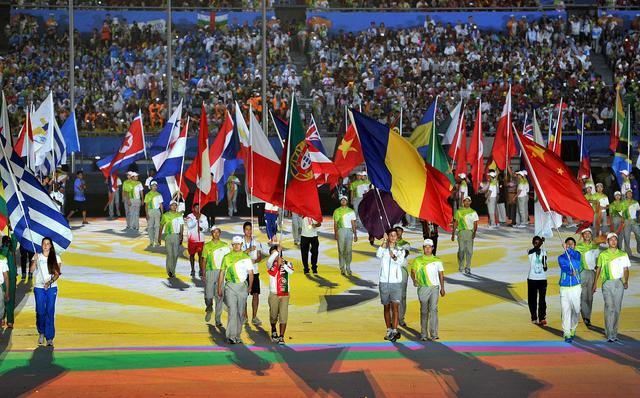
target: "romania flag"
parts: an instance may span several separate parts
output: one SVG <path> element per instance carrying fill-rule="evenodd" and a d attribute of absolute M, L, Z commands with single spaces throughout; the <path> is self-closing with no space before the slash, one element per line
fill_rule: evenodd
<path fill-rule="evenodd" d="M 360 141 L 369 176 L 373 185 L 379 189 L 391 193 L 392 197 L 405 212 L 415 217 L 435 223 L 445 230 L 450 230 L 450 225 L 452 211 L 448 201 L 451 191 L 451 184 L 449 180 L 444 174 L 425 162 L 417 151 L 410 143 L 388 127 L 358 112 L 353 111 L 353 122 Z"/>

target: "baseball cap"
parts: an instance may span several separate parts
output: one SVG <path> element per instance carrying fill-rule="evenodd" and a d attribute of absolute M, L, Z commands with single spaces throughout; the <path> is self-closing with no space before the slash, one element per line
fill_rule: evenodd
<path fill-rule="evenodd" d="M 458 175 L 459 177 L 464 179 L 465 177 L 466 179 L 466 173 L 459 173 Z"/>
<path fill-rule="evenodd" d="M 178 205 L 178 202 L 174 200 L 173 199 L 170 203 L 170 206 L 176 204 L 174 205 Z"/>
<path fill-rule="evenodd" d="M 343 195 L 340 195 L 339 198 L 340 201 L 344 200 L 343 199 L 348 201 L 348 200 L 347 196 Z"/>
<path fill-rule="evenodd" d="M 495 177 L 496 175 L 496 173 L 494 172 L 489 172 L 488 175 L 492 177 Z"/>
<path fill-rule="evenodd" d="M 586 229 L 582 230 L 581 234 L 583 234 L 587 232 L 593 233 L 591 228 L 584 228 Z"/>
<path fill-rule="evenodd" d="M 215 225 L 211 227 L 211 232 L 212 232 L 217 229 L 217 230 L 221 231 L 221 228 Z"/>
<path fill-rule="evenodd" d="M 617 238 L 618 238 L 618 235 L 616 234 L 617 233 L 611 232 L 607 234 L 607 240 L 608 240 L 614 237 Z"/>
<path fill-rule="evenodd" d="M 614 194 L 614 196 L 622 196 L 621 192 L 619 191 L 615 191 Z"/>
<path fill-rule="evenodd" d="M 240 236 L 234 236 L 232 240 L 232 244 L 242 244 L 243 242 L 243 238 Z"/>
<path fill-rule="evenodd" d="M 158 182 L 154 180 L 152 181 L 151 181 L 149 185 L 151 186 L 156 185 L 157 187 L 158 183 Z"/>
<path fill-rule="evenodd" d="M 463 201 L 467 200 L 471 201 L 472 200 L 470 196 L 466 195 L 468 196 L 464 196 Z"/>
<path fill-rule="evenodd" d="M 423 243 L 423 246 L 433 246 L 434 244 L 433 240 L 431 239 L 425 239 Z"/>
<path fill-rule="evenodd" d="M 625 169 L 624 169 L 619 172 L 622 174 L 628 175 L 629 173 L 629 171 Z"/>

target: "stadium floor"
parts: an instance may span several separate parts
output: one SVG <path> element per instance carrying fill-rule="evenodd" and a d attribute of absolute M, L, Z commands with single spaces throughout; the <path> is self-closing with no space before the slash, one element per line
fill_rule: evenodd
<path fill-rule="evenodd" d="M 353 278 L 341 277 L 337 268 L 337 250 L 332 238 L 332 222 L 321 226 L 319 276 L 306 276 L 301 272 L 300 257 L 289 236 L 285 241 L 285 256 L 292 258 L 297 271 L 293 276 L 286 346 L 276 346 L 268 339 L 267 273 L 261 271 L 262 291 L 259 315 L 264 327 L 245 326 L 244 345 L 227 346 L 223 331 L 205 321 L 202 281 L 189 277 L 188 258 L 179 259 L 177 280 L 167 281 L 162 249 L 148 249 L 146 234 L 137 237 L 123 231 L 124 219 L 112 221 L 94 220 L 88 225 L 74 228 L 74 244 L 64 256 L 57 304 L 55 349 L 36 346 L 34 301 L 28 284 L 18 284 L 19 307 L 14 330 L 5 329 L 0 340 L 0 396 L 30 395 L 51 396 L 118 396 L 232 396 L 252 394 L 263 396 L 492 396 L 614 396 L 633 395 L 640 385 L 640 277 L 632 266 L 629 290 L 625 292 L 620 329 L 620 344 L 603 342 L 603 301 L 599 290 L 595 297 L 591 330 L 580 323 L 575 344 L 565 344 L 561 338 L 557 261 L 551 260 L 547 301 L 549 326 L 542 328 L 530 323 L 526 299 L 527 251 L 532 229 L 479 229 L 471 277 L 457 273 L 456 245 L 442 235 L 438 252 L 445 264 L 447 294 L 439 303 L 440 342 L 418 342 L 419 316 L 415 289 L 409 286 L 407 324 L 402 337 L 396 344 L 383 341 L 385 330 L 376 285 L 379 265 L 365 235 L 354 247 Z M 241 219 L 218 219 L 225 240 L 241 230 Z M 558 238 L 548 240 L 545 246 L 552 258 L 560 253 Z M 414 247 L 420 247 L 421 235 L 410 231 L 404 234 Z"/>

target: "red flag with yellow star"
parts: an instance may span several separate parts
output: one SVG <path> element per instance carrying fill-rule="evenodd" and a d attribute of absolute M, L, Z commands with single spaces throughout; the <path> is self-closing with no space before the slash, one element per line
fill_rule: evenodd
<path fill-rule="evenodd" d="M 353 124 L 350 123 L 341 142 L 336 149 L 334 157 L 334 165 L 340 173 L 341 178 L 347 177 L 353 169 L 364 162 L 361 146 Z M 331 186 L 333 187 L 337 182 L 339 176 L 335 176 L 335 178 L 331 178 Z"/>
<path fill-rule="evenodd" d="M 541 205 L 544 211 L 551 211 L 580 220 L 593 221 L 594 212 L 592 207 L 585 198 L 582 192 L 582 188 L 573 174 L 563 161 L 553 151 L 535 143 L 534 141 L 524 138 L 521 133 L 516 132 L 515 136 L 519 142 L 529 175 L 533 184 Z"/>

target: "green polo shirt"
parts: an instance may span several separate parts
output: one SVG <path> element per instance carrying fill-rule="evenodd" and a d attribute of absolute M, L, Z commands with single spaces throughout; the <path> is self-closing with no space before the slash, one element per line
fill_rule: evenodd
<path fill-rule="evenodd" d="M 443 268 L 442 261 L 439 257 L 432 255 L 428 256 L 423 254 L 423 255 L 416 257 L 412 264 L 411 268 L 415 271 L 416 281 L 419 287 L 440 286 L 439 273 Z"/>
<path fill-rule="evenodd" d="M 155 191 L 150 191 L 145 195 L 144 200 L 145 205 L 149 210 L 154 209 L 159 209 L 159 203 L 157 206 L 156 203 L 155 198 L 158 197 L 162 198 L 162 196 L 159 192 Z"/>
<path fill-rule="evenodd" d="M 474 222 L 479 220 L 479 218 L 476 211 L 470 208 L 459 208 L 456 212 L 454 217 L 458 225 L 457 229 L 461 231 L 466 230 L 474 230 Z"/>
<path fill-rule="evenodd" d="M 611 262 L 616 259 L 622 257 L 627 257 L 628 262 L 628 256 L 626 252 L 619 249 L 612 250 L 608 248 L 602 252 L 599 256 L 597 260 L 597 266 L 601 268 L 601 278 L 602 282 L 609 280 L 616 279 L 620 279 L 615 277 L 614 276 L 611 267 Z"/>
<path fill-rule="evenodd" d="M 252 268 L 252 264 L 251 259 L 247 253 L 241 252 L 234 252 L 232 251 L 224 256 L 221 267 L 221 271 L 225 271 L 225 278 L 226 282 L 231 283 L 242 283 L 247 279 L 239 275 L 239 271 L 237 268 L 238 263 L 243 260 L 249 260 L 248 269 Z"/>
<path fill-rule="evenodd" d="M 613 217 L 622 217 L 622 214 L 624 209 L 624 205 L 622 201 L 618 202 L 615 201 L 610 203 L 609 208 L 608 206 L 609 215 Z"/>
<path fill-rule="evenodd" d="M 354 210 L 349 207 L 343 207 L 341 206 L 334 211 L 333 215 L 333 219 L 335 224 L 338 229 L 345 228 L 352 229 L 351 220 L 356 220 L 356 215 Z"/>
<path fill-rule="evenodd" d="M 598 244 L 592 243 L 589 244 L 585 242 L 580 242 L 582 243 L 577 244 L 575 248 L 581 255 L 581 264 L 580 271 L 586 270 L 590 269 L 587 264 L 587 253 L 595 250 L 599 252 L 600 248 Z"/>
<path fill-rule="evenodd" d="M 175 230 L 176 228 L 173 221 L 178 218 L 182 219 L 183 216 L 182 213 L 171 211 L 163 213 L 160 223 L 163 227 L 163 231 L 165 235 L 173 234 L 176 233 L 180 233 L 179 229 Z"/>
<path fill-rule="evenodd" d="M 226 242 L 220 240 L 216 242 L 212 240 L 203 245 L 202 255 L 205 260 L 206 264 L 206 270 L 209 271 L 214 270 L 218 270 L 221 268 L 223 259 L 225 254 L 229 253 L 230 247 Z M 223 249 L 227 249 L 226 251 Z"/>

